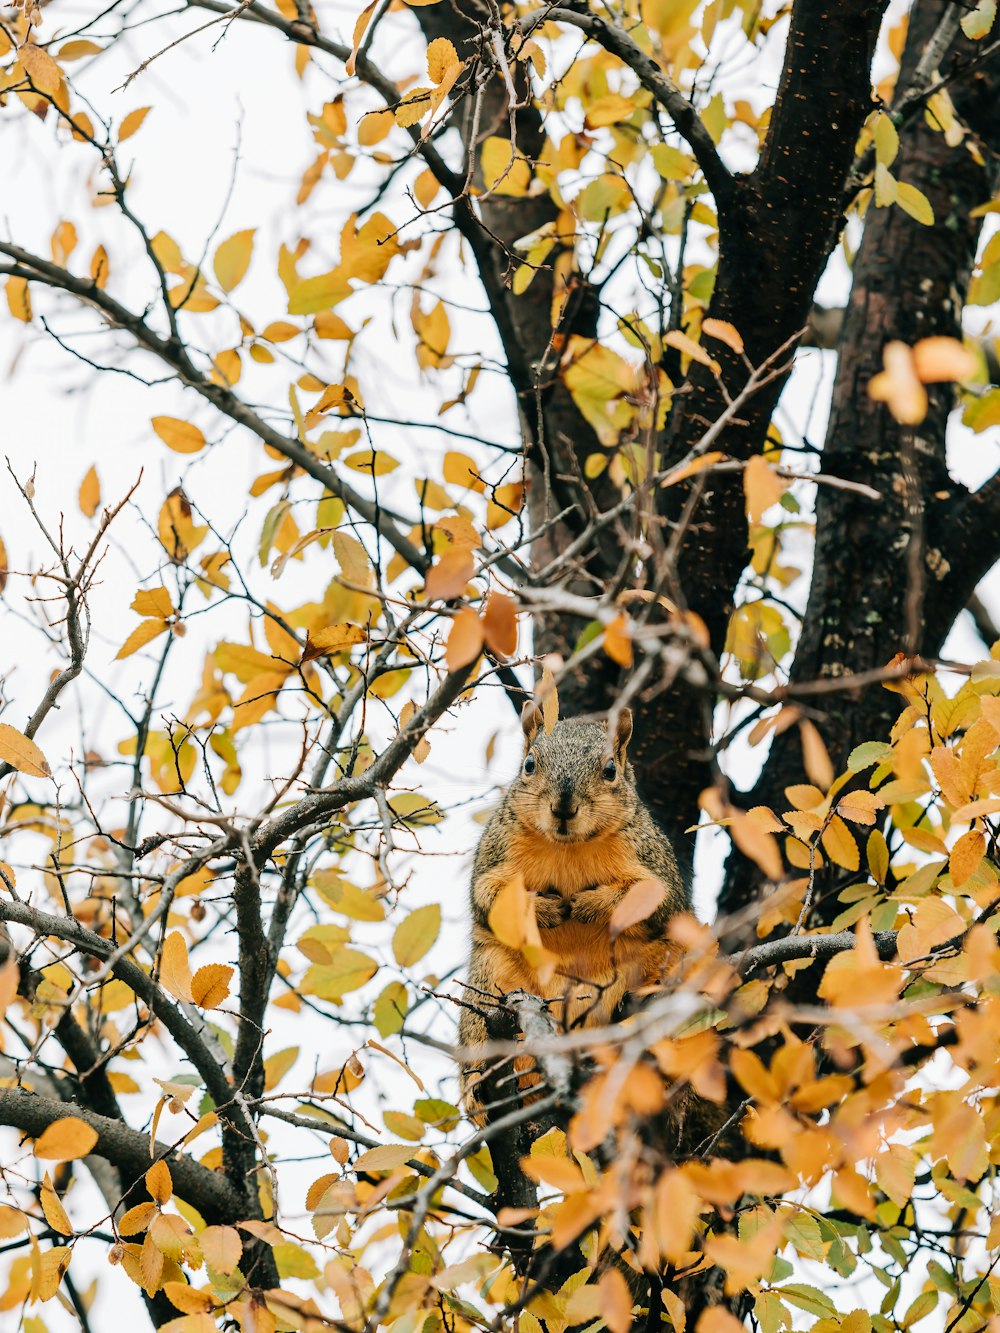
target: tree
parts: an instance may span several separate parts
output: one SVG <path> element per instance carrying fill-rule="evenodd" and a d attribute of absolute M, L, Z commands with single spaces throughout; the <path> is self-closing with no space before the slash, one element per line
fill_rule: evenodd
<path fill-rule="evenodd" d="M 79 515 L 58 517 L 49 451 L 33 477 L 11 464 L 3 596 L 12 636 L 32 625 L 42 649 L 5 682 L 2 961 L 5 1310 L 27 1309 L 25 1329 L 118 1327 L 111 1305 L 141 1291 L 151 1324 L 187 1333 L 279 1330 L 658 1328 L 723 1333 L 749 1315 L 768 1333 L 808 1315 L 815 1333 L 890 1333 L 931 1317 L 949 1331 L 992 1327 L 1000 1234 L 989 1218 L 999 1143 L 996 1060 L 1000 637 L 976 601 L 984 648 L 941 659 L 951 628 L 999 557 L 1000 472 L 973 490 L 950 468 L 945 445 L 1000 426 L 988 310 L 1000 296 L 997 183 L 1000 52 L 995 1 L 911 4 L 685 0 L 511 9 L 464 0 L 368 4 L 341 37 L 342 14 L 300 0 L 109 3 L 96 16 L 24 2 L 0 27 L 5 136 L 26 154 L 31 220 L 0 241 L 12 346 L 65 386 L 69 372 L 141 438 L 143 477 L 80 420 Z M 537 996 L 487 997 L 494 1106 L 477 1127 L 456 1106 L 454 1019 L 461 996 L 456 893 L 432 869 L 447 819 L 442 752 L 473 796 L 471 718 L 506 731 L 531 692 L 566 714 L 634 709 L 636 773 L 689 870 L 699 818 L 731 840 L 713 925 L 677 919 L 678 970 L 612 1030 L 562 1032 Z M 257 189 L 237 231 L 198 196 L 181 236 L 146 211 L 144 179 L 176 192 L 230 122 L 222 110 L 182 147 L 184 99 L 235 67 L 250 112 L 294 108 L 300 145 L 236 151 L 230 194 L 252 165 L 280 174 L 311 135 L 314 155 L 295 188 Z M 837 351 L 823 446 L 808 390 L 811 346 Z M 528 1045 L 544 1081 L 534 1100 L 512 1091 L 509 1061 Z M 849 291 L 843 311 L 816 304 L 822 278 Z M 845 1282 L 862 1272 L 879 1295 L 858 1307 Z M 92 1266 L 93 1239 L 119 1273 Z"/>

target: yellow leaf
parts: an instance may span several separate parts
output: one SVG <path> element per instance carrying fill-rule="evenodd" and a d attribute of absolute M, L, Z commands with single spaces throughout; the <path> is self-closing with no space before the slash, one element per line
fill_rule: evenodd
<path fill-rule="evenodd" d="M 485 490 L 485 484 L 479 475 L 479 466 L 473 458 L 461 452 L 450 450 L 444 454 L 442 475 L 445 482 L 481 492 Z"/>
<path fill-rule="evenodd" d="M 531 166 L 523 157 L 518 155 L 510 140 L 490 135 L 484 142 L 481 151 L 481 167 L 483 179 L 487 189 L 497 195 L 518 197 L 526 194 L 531 183 Z"/>
<path fill-rule="evenodd" d="M 40 1191 L 40 1203 L 46 1220 L 52 1229 L 62 1235 L 72 1235 L 74 1229 L 62 1204 L 55 1192 L 49 1174 L 45 1173 Z"/>
<path fill-rule="evenodd" d="M 341 623 L 327 626 L 310 634 L 302 661 L 307 662 L 328 653 L 336 654 L 365 641 L 367 633 L 359 626 L 347 623 Z"/>
<path fill-rule="evenodd" d="M 145 1183 L 150 1196 L 156 1204 L 161 1206 L 168 1203 L 173 1193 L 173 1187 L 171 1173 L 165 1161 L 159 1160 L 152 1165 L 145 1173 Z"/>
<path fill-rule="evenodd" d="M 587 106 L 585 121 L 586 128 L 593 129 L 619 123 L 628 119 L 635 114 L 637 107 L 635 99 L 616 94 L 609 94 L 596 99 Z"/>
<path fill-rule="evenodd" d="M 15 769 L 30 776 L 39 777 L 51 777 L 51 770 L 47 760 L 35 742 L 9 724 L 0 722 L 0 760 L 9 764 Z"/>
<path fill-rule="evenodd" d="M 183 563 L 187 557 L 204 539 L 209 530 L 207 525 L 194 525 L 191 506 L 182 488 L 177 486 L 168 496 L 160 512 L 157 529 L 159 538 L 171 560 L 176 563 Z"/>
<path fill-rule="evenodd" d="M 35 1142 L 34 1155 L 41 1159 L 63 1161 L 73 1160 L 88 1155 L 98 1143 L 98 1133 L 86 1122 L 76 1117 L 68 1116 L 54 1121 L 47 1127 Z"/>
<path fill-rule="evenodd" d="M 347 533 L 335 531 L 332 538 L 334 553 L 346 581 L 360 588 L 370 588 L 374 586 L 374 572 L 368 555 L 362 543 Z"/>
<path fill-rule="evenodd" d="M 841 867 L 853 871 L 858 870 L 860 863 L 860 855 L 858 846 L 847 826 L 840 817 L 835 815 L 831 819 L 822 835 L 822 845 L 831 860 Z"/>
<path fill-rule="evenodd" d="M 11 276 L 7 281 L 5 288 L 7 302 L 11 313 L 16 319 L 26 323 L 31 323 L 32 314 L 29 285 L 26 279 L 16 276 Z"/>
<path fill-rule="evenodd" d="M 34 88 L 40 92 L 50 96 L 57 93 L 62 79 L 62 73 L 57 63 L 46 50 L 32 43 L 23 46 L 18 53 L 20 63 L 29 77 Z"/>
<path fill-rule="evenodd" d="M 927 226 L 934 226 L 934 215 L 932 206 L 924 193 L 911 184 L 901 181 L 896 181 L 896 202 L 903 210 L 921 224 Z"/>
<path fill-rule="evenodd" d="M 443 83 L 448 75 L 460 64 L 456 50 L 452 43 L 444 38 L 437 38 L 429 44 L 427 52 L 427 60 L 429 77 L 436 86 Z"/>
<path fill-rule="evenodd" d="M 139 1260 L 139 1269 L 140 1283 L 146 1292 L 148 1296 L 153 1296 L 161 1284 L 164 1264 L 164 1254 L 154 1245 L 151 1234 L 147 1232 L 140 1251 Z"/>
<path fill-rule="evenodd" d="M 200 967 L 195 973 L 191 981 L 191 994 L 193 1002 L 200 1008 L 209 1009 L 217 1008 L 230 994 L 230 982 L 234 969 L 227 965 L 212 963 Z"/>
<path fill-rule="evenodd" d="M 125 115 L 121 123 L 118 136 L 119 142 L 123 142 L 138 131 L 151 108 L 147 106 L 135 109 Z"/>
<path fill-rule="evenodd" d="M 436 904 L 430 904 L 416 909 L 397 926 L 394 932 L 392 941 L 393 953 L 399 967 L 411 967 L 424 957 L 436 941 L 440 930 L 441 918 L 441 908 Z"/>
<path fill-rule="evenodd" d="M 357 55 L 370 19 L 379 0 L 372 0 L 362 11 L 356 21 L 353 33 L 351 52 L 345 65 L 345 71 L 348 76 L 354 76 Z"/>
<path fill-rule="evenodd" d="M 196 453 L 206 445 L 206 439 L 200 429 L 188 422 L 167 416 L 157 416 L 152 419 L 151 423 L 154 431 L 170 448 L 179 453 Z"/>
<path fill-rule="evenodd" d="M 164 619 L 146 619 L 132 631 L 117 653 L 115 660 L 119 660 L 129 657 L 168 629 Z"/>
<path fill-rule="evenodd" d="M 146 1229 L 157 1211 L 155 1203 L 146 1201 L 126 1211 L 118 1223 L 118 1230 L 122 1235 L 129 1236 L 138 1234 Z"/>
<path fill-rule="evenodd" d="M 528 894 L 522 875 L 518 874 L 511 879 L 498 893 L 489 912 L 488 921 L 490 931 L 501 943 L 519 951 L 527 945 L 541 944 L 535 913 L 534 899 Z"/>
<path fill-rule="evenodd" d="M 101 54 L 104 48 L 92 41 L 84 39 L 67 41 L 59 50 L 58 54 L 60 62 L 73 61 L 91 55 Z"/>
<path fill-rule="evenodd" d="M 162 584 L 152 589 L 138 590 L 130 608 L 140 615 L 165 619 L 174 614 L 174 609 L 169 592 Z"/>
<path fill-rule="evenodd" d="M 276 1087 L 284 1076 L 294 1066 L 299 1054 L 299 1047 L 289 1047 L 266 1058 L 263 1063 L 264 1073 L 264 1085 L 265 1091 L 269 1091 Z"/>
<path fill-rule="evenodd" d="M 979 1179 L 987 1169 L 989 1162 L 984 1121 L 976 1108 L 965 1102 L 959 1090 L 934 1093 L 930 1099 L 933 1123 L 932 1151 L 946 1158 L 952 1175 L 959 1180 Z"/>
<path fill-rule="evenodd" d="M 213 265 L 217 280 L 223 291 L 228 293 L 236 287 L 246 274 L 251 260 L 255 233 L 255 228 L 237 232 L 219 245 L 214 256 Z"/>
<path fill-rule="evenodd" d="M 210 1292 L 198 1290 L 185 1282 L 175 1281 L 166 1281 L 163 1286 L 163 1291 L 175 1308 L 186 1314 L 208 1314 L 216 1309 L 216 1301 Z M 185 1327 L 176 1329 L 176 1333 L 201 1333 L 201 1328 Z M 213 1320 L 210 1325 L 205 1325 L 206 1333 L 215 1333 L 216 1326 Z"/>
<path fill-rule="evenodd" d="M 597 1285 L 600 1302 L 600 1314 L 611 1333 L 628 1333 L 632 1326 L 633 1298 L 624 1275 L 616 1268 L 608 1268 L 599 1279 Z"/>
<path fill-rule="evenodd" d="M 939 897 L 926 897 L 917 903 L 910 921 L 900 929 L 897 940 L 899 957 L 905 961 L 924 957 L 937 946 L 963 933 L 965 929 L 965 923 L 962 918 L 949 904 Z"/>
<path fill-rule="evenodd" d="M 81 511 L 86 517 L 92 517 L 100 505 L 100 483 L 95 467 L 91 466 L 84 478 L 79 489 L 78 500 Z"/>
<path fill-rule="evenodd" d="M 172 931 L 165 939 L 161 955 L 159 979 L 162 985 L 175 997 L 187 1002 L 192 1002 L 192 978 L 186 941 L 179 931 Z"/>

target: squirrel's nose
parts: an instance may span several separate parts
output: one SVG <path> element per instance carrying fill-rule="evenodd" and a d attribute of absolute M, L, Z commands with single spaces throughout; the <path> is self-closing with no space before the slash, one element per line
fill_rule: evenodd
<path fill-rule="evenodd" d="M 571 808 L 567 805 L 561 803 L 551 806 L 553 816 L 560 822 L 566 822 L 575 816 L 579 807 L 575 806 Z"/>

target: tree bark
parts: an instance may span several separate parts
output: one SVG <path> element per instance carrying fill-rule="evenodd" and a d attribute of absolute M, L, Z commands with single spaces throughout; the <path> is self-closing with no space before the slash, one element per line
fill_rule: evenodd
<path fill-rule="evenodd" d="M 868 394 L 868 383 L 881 370 L 884 345 L 895 338 L 910 345 L 934 334 L 960 339 L 962 313 L 983 220 L 970 213 L 989 199 L 996 182 L 1000 127 L 985 110 L 1000 94 L 1000 53 L 995 53 L 952 87 L 952 100 L 970 128 L 970 138 L 953 148 L 921 113 L 903 125 L 894 173 L 926 194 L 934 213 L 934 226 L 921 225 L 899 207 L 869 207 L 840 338 L 838 365 L 822 463 L 823 472 L 874 487 L 883 497 L 877 503 L 847 490 L 817 487 L 815 554 L 810 594 L 791 674 L 792 684 L 881 668 L 898 652 L 937 655 L 956 617 L 998 555 L 996 524 L 989 521 L 991 492 L 971 497 L 948 473 L 945 446 L 948 419 L 956 398 L 952 384 L 928 385 L 929 413 L 918 427 L 903 426 Z M 821 730 L 837 772 L 842 770 L 852 748 L 863 740 L 886 737 L 899 708 L 899 696 L 879 686 L 826 696 Z M 763 773 L 748 798 L 749 804 L 781 804 L 784 787 L 803 778 L 798 733 L 792 728 L 776 738 Z M 904 89 L 948 5 L 944 0 L 924 0 L 913 11 L 899 79 Z M 759 875 L 734 855 L 719 906 L 732 913 L 751 901 Z M 977 55 L 971 42 L 957 42 L 952 59 L 960 63 Z"/>

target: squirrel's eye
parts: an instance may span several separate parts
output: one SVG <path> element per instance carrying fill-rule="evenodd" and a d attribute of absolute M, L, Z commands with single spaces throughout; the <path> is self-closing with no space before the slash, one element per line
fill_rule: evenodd
<path fill-rule="evenodd" d="M 603 778 L 607 781 L 614 781 L 617 775 L 617 769 L 614 759 L 608 759 L 605 764 L 602 772 Z"/>
<path fill-rule="evenodd" d="M 534 774 L 536 770 L 536 761 L 534 755 L 529 753 L 524 760 L 523 771 L 526 776 L 530 776 Z"/>

